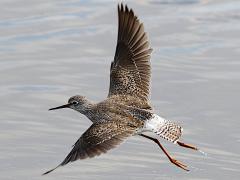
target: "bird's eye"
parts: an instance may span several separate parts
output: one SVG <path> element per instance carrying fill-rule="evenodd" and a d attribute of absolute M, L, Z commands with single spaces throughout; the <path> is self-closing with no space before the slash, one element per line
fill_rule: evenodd
<path fill-rule="evenodd" d="M 73 101 L 72 103 L 73 105 L 77 105 L 79 103 L 77 101 Z"/>

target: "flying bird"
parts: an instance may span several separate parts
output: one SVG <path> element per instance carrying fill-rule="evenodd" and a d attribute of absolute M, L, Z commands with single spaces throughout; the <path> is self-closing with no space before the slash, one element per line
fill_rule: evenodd
<path fill-rule="evenodd" d="M 144 27 L 132 10 L 127 7 L 127 5 L 120 4 L 118 7 L 118 31 L 117 44 L 114 59 L 111 64 L 110 73 L 110 83 L 109 92 L 107 98 L 101 102 L 97 103 L 90 102 L 85 96 L 76 95 L 70 98 L 67 104 L 57 107 L 48 110 L 54 110 L 64 108 L 69 108 L 77 111 L 85 115 L 88 119 L 92 121 L 92 125 L 85 131 L 73 146 L 72 150 L 58 166 L 44 173 L 44 175 L 49 173 L 59 167 L 80 159 L 92 158 L 106 152 L 120 144 L 126 139 L 131 136 L 138 135 L 150 140 L 158 145 L 172 163 L 188 172 L 187 166 L 179 161 L 171 157 L 162 145 L 158 139 L 162 138 L 171 142 L 190 149 L 197 150 L 197 148 L 179 141 L 183 130 L 181 126 L 154 113 L 153 109 L 149 101 L 149 93 L 151 72 L 150 57 L 152 50 L 150 47 L 147 35 L 144 30 Z M 156 138 L 152 136 L 146 135 L 146 131 L 161 137 Z"/>

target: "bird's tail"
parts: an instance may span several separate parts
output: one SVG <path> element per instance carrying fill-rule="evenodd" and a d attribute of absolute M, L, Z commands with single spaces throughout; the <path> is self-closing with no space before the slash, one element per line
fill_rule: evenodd
<path fill-rule="evenodd" d="M 183 131 L 182 127 L 175 123 L 160 117 L 158 115 L 154 114 L 152 118 L 146 122 L 145 127 L 147 129 L 152 131 L 159 136 L 171 142 L 176 143 L 181 136 Z"/>
<path fill-rule="evenodd" d="M 176 143 L 181 136 L 182 132 L 182 130 L 183 130 L 181 126 L 180 126 L 175 123 L 171 122 L 168 120 L 166 120 L 165 124 L 156 131 L 155 133 L 161 137 L 165 139 L 174 143 Z"/>
<path fill-rule="evenodd" d="M 136 118 L 145 122 L 143 129 L 143 131 L 149 131 L 153 132 L 159 136 L 171 142 L 176 143 L 181 136 L 183 131 L 182 127 L 175 123 L 165 119 L 161 117 L 156 114 L 154 114 L 149 111 L 141 109 L 136 108 L 128 107 L 127 113 L 128 113 L 134 118 Z"/>

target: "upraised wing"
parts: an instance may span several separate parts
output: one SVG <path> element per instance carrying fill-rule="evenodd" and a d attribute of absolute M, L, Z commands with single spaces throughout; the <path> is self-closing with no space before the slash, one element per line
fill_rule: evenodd
<path fill-rule="evenodd" d="M 48 171 L 43 174 L 44 175 L 49 173 L 61 166 L 63 166 L 71 162 L 75 161 L 79 159 L 91 158 L 99 155 L 106 152 L 111 149 L 114 148 L 121 143 L 128 137 L 132 135 L 136 132 L 137 127 L 132 125 L 127 124 L 127 122 L 117 121 L 103 121 L 92 124 L 89 128 L 77 141 L 74 145 L 72 150 L 71 151 L 64 160 L 64 161 L 55 168 Z"/>
<path fill-rule="evenodd" d="M 118 6 L 118 37 L 116 50 L 114 60 L 111 65 L 110 74 L 110 87 L 108 97 L 115 95 L 130 95 L 145 101 L 148 101 L 149 91 L 151 71 L 150 62 L 150 57 L 152 50 L 149 45 L 148 39 L 146 34 L 144 30 L 143 24 L 139 22 L 138 18 L 134 15 L 133 11 L 128 9 L 128 7 L 121 4 L 121 6 Z"/>

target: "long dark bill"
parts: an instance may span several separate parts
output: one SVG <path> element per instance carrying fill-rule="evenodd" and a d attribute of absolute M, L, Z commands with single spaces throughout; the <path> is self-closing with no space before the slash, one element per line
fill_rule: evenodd
<path fill-rule="evenodd" d="M 53 110 L 65 108 L 69 108 L 70 104 L 67 104 L 53 108 L 52 108 L 48 110 Z"/>

